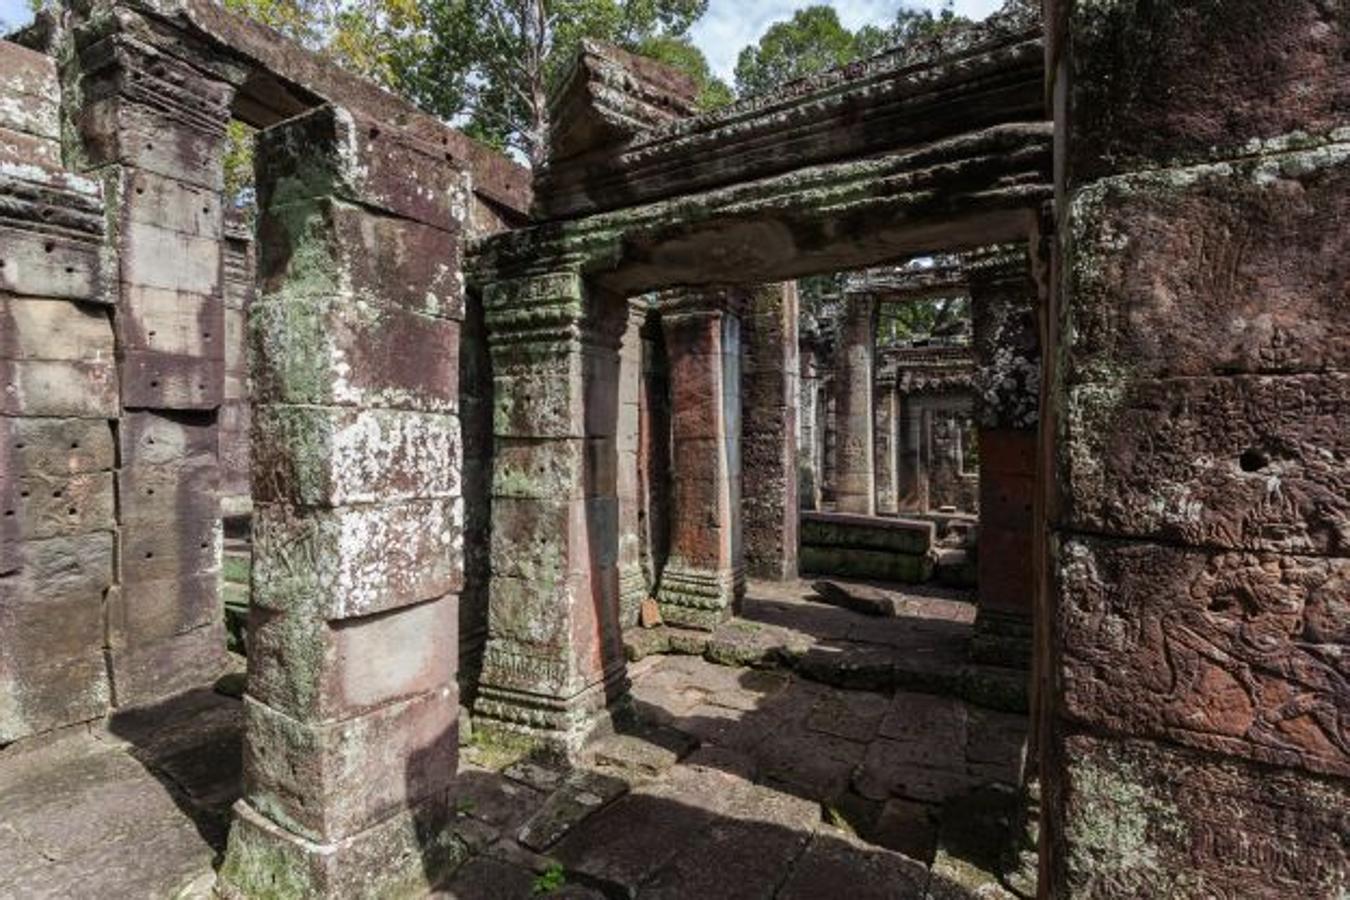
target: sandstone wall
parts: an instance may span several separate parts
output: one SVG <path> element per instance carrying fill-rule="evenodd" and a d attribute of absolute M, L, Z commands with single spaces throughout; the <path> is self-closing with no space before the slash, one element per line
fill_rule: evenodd
<path fill-rule="evenodd" d="M 1052 339 L 1052 484 L 1047 672 L 1056 697 L 1049 722 L 1050 892 L 1057 896 L 1338 896 L 1350 880 L 1346 844 L 1350 787 L 1346 666 L 1350 479 L 1350 307 L 1345 303 L 1350 262 L 1350 7 L 1341 2 L 1220 0 L 1209 3 L 1050 3 L 1051 68 L 1060 146 L 1059 259 Z"/>

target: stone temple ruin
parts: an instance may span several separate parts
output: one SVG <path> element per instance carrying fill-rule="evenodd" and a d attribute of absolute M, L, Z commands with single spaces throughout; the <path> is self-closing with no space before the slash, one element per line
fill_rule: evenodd
<path fill-rule="evenodd" d="M 534 173 L 209 0 L 92 0 L 44 14 L 0 50 L 0 896 L 409 897 L 413 896 L 1342 897 L 1350 887 L 1350 375 L 1350 4 L 1339 1 L 1014 0 L 985 22 L 703 114 L 684 75 L 610 47 L 588 43 L 553 100 L 550 159 Z M 940 296 L 969 299 L 967 332 L 909 344 L 877 344 L 884 309 Z M 223 156 L 232 119 L 256 128 L 256 217 L 241 216 L 224 195 Z M 817 316 L 804 316 L 796 279 L 832 273 L 845 285 Z"/>

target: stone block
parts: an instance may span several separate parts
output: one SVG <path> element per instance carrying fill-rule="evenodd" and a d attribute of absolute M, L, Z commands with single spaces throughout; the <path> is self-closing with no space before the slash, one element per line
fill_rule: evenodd
<path fill-rule="evenodd" d="M 261 404 L 252 407 L 255 502 L 285 502 L 305 506 L 329 506 L 422 499 L 450 499 L 460 495 L 461 438 L 458 416 L 407 411 Z"/>
<path fill-rule="evenodd" d="M 120 518 L 123 523 L 163 524 L 183 520 L 209 520 L 219 516 L 220 469 L 214 455 L 203 454 L 179 461 L 156 465 L 137 464 L 124 467 L 117 472 Z"/>
<path fill-rule="evenodd" d="M 224 900 L 244 900 L 276 893 L 299 897 L 396 897 L 424 895 L 443 883 L 466 858 L 469 852 L 452 827 L 456 819 L 450 798 L 442 793 L 412 809 L 401 811 L 364 832 L 330 844 L 314 844 L 269 821 L 243 800 L 235 805 L 229 847 L 217 887 Z"/>
<path fill-rule="evenodd" d="M 908 583 L 923 583 L 931 577 L 934 559 L 927 555 L 916 555 L 887 550 L 877 550 L 811 545 L 803 545 L 799 555 L 799 569 L 804 574 L 817 574 Z"/>
<path fill-rule="evenodd" d="M 9 549 L 19 565 L 9 574 L 0 577 L 0 619 L 6 639 L 0 654 L 12 665 L 51 665 L 71 659 L 101 654 L 103 639 L 103 594 L 113 580 L 113 539 L 111 531 L 22 542 Z"/>
<path fill-rule="evenodd" d="M 219 294 L 205 294 L 159 287 L 149 287 L 123 283 L 116 320 L 120 349 L 177 356 L 192 356 L 215 360 L 225 360 L 228 338 L 225 322 L 225 309 Z"/>
<path fill-rule="evenodd" d="M 531 358 L 511 358 L 521 353 L 519 345 L 493 343 L 494 384 L 493 421 L 494 434 L 499 437 L 550 438 L 615 437 L 618 431 L 618 387 L 615 355 L 605 350 L 583 350 L 569 342 L 560 345 L 552 352 Z"/>
<path fill-rule="evenodd" d="M 54 139 L 27 134 L 5 127 L 0 127 L 0 166 L 36 166 L 51 170 L 59 170 L 62 165 L 60 142 Z"/>
<path fill-rule="evenodd" d="M 357 406 L 445 413 L 458 411 L 459 322 L 417 314 L 401 308 L 352 303 L 339 296 L 293 298 L 283 292 L 257 298 L 249 311 L 249 340 L 252 350 L 254 395 L 259 401 L 304 405 Z"/>
<path fill-rule="evenodd" d="M 464 314 L 464 286 L 461 268 L 463 233 L 447 224 L 437 227 L 384 215 L 330 197 L 265 209 L 257 225 L 260 244 L 259 282 L 263 294 L 284 293 L 288 298 L 341 297 L 349 303 L 398 308 L 428 316 L 462 321 Z"/>
<path fill-rule="evenodd" d="M 60 139 L 60 125 L 59 121 L 61 92 L 55 58 L 6 40 L 0 47 L 0 81 L 4 86 L 7 102 L 0 105 L 0 127 L 55 140 Z"/>
<path fill-rule="evenodd" d="M 1296 0 L 1276 6 L 1256 0 L 1224 0 L 1200 5 L 1180 3 L 1143 4 L 1132 0 L 1088 4 L 1058 3 L 1063 19 L 1056 32 L 1072 45 L 1065 77 L 1068 102 L 1073 112 L 1068 148 L 1069 173 L 1074 183 L 1171 160 L 1244 155 L 1263 143 L 1295 132 L 1322 134 L 1347 123 L 1345 111 L 1350 105 L 1350 29 L 1344 8 L 1311 0 Z"/>
<path fill-rule="evenodd" d="M 1060 800 L 1052 814 L 1061 824 L 1066 851 L 1055 855 L 1048 892 L 1053 896 L 1240 896 L 1307 897 L 1336 896 L 1346 877 L 1345 835 L 1350 827 L 1350 794 L 1343 781 L 1329 781 L 1213 757 L 1144 741 L 1125 741 L 1073 735 L 1062 738 L 1056 755 L 1065 761 L 1063 779 L 1048 796 Z"/>
<path fill-rule="evenodd" d="M 106 303 L 102 244 L 96 241 L 79 240 L 53 234 L 0 226 L 0 290 L 10 294 Z"/>
<path fill-rule="evenodd" d="M 134 468 L 153 466 L 179 466 L 189 463 L 195 464 L 215 457 L 217 443 L 216 428 L 208 419 L 190 414 L 130 410 L 120 417 L 118 429 L 118 446 L 121 467 Z"/>
<path fill-rule="evenodd" d="M 95 166 L 116 163 L 144 170 L 170 179 L 216 192 L 223 191 L 223 156 L 226 144 L 224 128 L 227 116 L 221 115 L 218 128 L 185 121 L 167 109 L 155 109 L 116 95 L 92 100 L 79 111 L 77 121 L 91 164 Z M 198 79 L 199 86 L 210 85 L 205 79 Z"/>
<path fill-rule="evenodd" d="M 244 399 L 246 392 L 241 389 L 248 374 L 246 310 L 226 307 L 223 314 L 224 337 L 223 356 L 226 374 L 237 376 L 240 380 L 234 390 L 230 390 L 230 382 L 227 381 L 226 399 Z"/>
<path fill-rule="evenodd" d="M 1154 737 L 1218 753 L 1319 772 L 1350 775 L 1350 750 L 1344 730 L 1344 677 L 1336 661 L 1347 637 L 1346 597 L 1350 595 L 1350 560 L 1229 552 L 1093 538 L 1071 538 L 1061 542 L 1056 590 L 1063 685 L 1061 708 L 1071 719 L 1120 733 Z"/>
<path fill-rule="evenodd" d="M 0 395 L 0 415 L 10 416 L 111 419 L 117 417 L 119 408 L 117 368 L 112 361 L 80 362 L 37 360 L 7 361 L 0 358 L 0 380 L 3 384 L 3 391 Z"/>
<path fill-rule="evenodd" d="M 188 237 L 219 243 L 224 234 L 224 213 L 221 193 L 196 184 L 160 175 L 146 169 L 117 167 L 108 171 L 106 193 L 115 203 L 120 214 L 125 248 L 139 247 L 148 251 L 152 242 L 173 240 L 165 231 Z M 203 244 L 194 241 L 183 244 L 201 252 L 201 261 L 209 261 L 212 253 Z M 126 278 L 136 284 L 152 283 L 133 278 Z M 192 290 L 182 284 L 181 289 Z"/>
<path fill-rule="evenodd" d="M 107 597 L 107 643 L 115 650 L 132 650 L 146 644 L 160 642 L 211 625 L 220 619 L 219 598 L 220 572 L 213 570 L 201 575 L 170 579 L 126 583 L 110 590 Z"/>
<path fill-rule="evenodd" d="M 496 496 L 493 500 L 491 546 L 493 575 L 523 578 L 547 585 L 573 574 L 584 574 L 594 569 L 616 566 L 618 542 L 618 501 L 612 497 L 566 500 L 541 500 Z"/>
<path fill-rule="evenodd" d="M 64 726 L 101 718 L 108 710 L 110 692 L 103 653 L 97 651 L 73 658 L 26 660 L 16 667 L 7 659 L 0 658 L 0 746 L 31 735 L 40 734 Z"/>
<path fill-rule="evenodd" d="M 164 639 L 111 648 L 107 653 L 112 672 L 115 705 L 119 708 L 151 704 L 187 691 L 209 687 L 227 668 L 225 631 L 222 622 L 218 622 Z M 124 584 L 122 590 L 130 589 Z"/>
<path fill-rule="evenodd" d="M 603 605 L 614 601 L 614 614 L 617 619 L 617 579 L 610 572 L 574 573 L 551 580 L 494 574 L 490 585 L 491 599 L 488 609 L 489 634 L 529 646 L 544 648 L 563 657 L 572 634 L 589 634 L 584 629 L 589 626 L 618 631 L 618 622 L 598 621 L 594 605 L 596 596 Z M 529 669 L 528 664 L 522 664 L 522 669 Z"/>
<path fill-rule="evenodd" d="M 149 582 L 188 578 L 218 570 L 220 566 L 222 540 L 221 521 L 218 514 L 208 518 L 163 520 L 154 518 L 123 521 L 119 534 L 119 558 L 121 581 L 126 586 Z"/>
<path fill-rule="evenodd" d="M 219 238 L 187 234 L 158 224 L 133 220 L 123 224 L 120 239 L 120 272 L 123 283 L 137 286 L 219 297 L 222 283 L 222 258 Z"/>
<path fill-rule="evenodd" d="M 935 527 L 932 522 L 828 513 L 807 513 L 802 516 L 801 532 L 803 544 L 825 547 L 843 547 L 890 551 L 905 554 L 926 554 L 935 542 Z"/>
<path fill-rule="evenodd" d="M 1350 229 L 1334 226 L 1350 214 L 1350 144 L 1340 143 L 1316 149 L 1269 155 L 1236 162 L 1103 180 L 1075 194 L 1071 205 L 1064 313 L 1071 328 L 1071 349 L 1064 375 L 1071 384 L 1183 376 L 1292 373 L 1346 368 L 1350 361 L 1350 313 L 1342 299 L 1350 274 Z"/>
<path fill-rule="evenodd" d="M 1169 379 L 1122 385 L 1086 385 L 1070 391 L 1064 418 L 1066 437 L 1059 445 L 1063 518 L 1074 529 L 1223 548 L 1340 555 L 1350 550 L 1350 471 L 1343 462 L 1350 453 L 1350 376 L 1330 373 L 1324 375 Z"/>
<path fill-rule="evenodd" d="M 5 517 L 14 516 L 14 522 L 6 522 L 6 531 L 21 539 L 29 540 L 99 531 L 111 532 L 115 527 L 115 502 L 112 473 L 107 471 L 70 475 L 37 473 L 12 477 L 8 472 L 4 473 Z"/>
<path fill-rule="evenodd" d="M 499 438 L 494 449 L 492 463 L 492 497 L 551 500 L 591 498 L 613 490 L 618 478 L 615 442 L 609 438 L 536 441 L 513 438 Z"/>
<path fill-rule="evenodd" d="M 5 447 L 6 470 L 3 474 L 9 478 L 27 474 L 70 475 L 91 473 L 113 468 L 115 452 L 112 429 L 108 421 L 94 419 L 28 418 L 0 417 L 0 441 Z"/>
<path fill-rule="evenodd" d="M 245 727 L 249 733 L 244 760 L 245 798 L 249 805 L 292 833 L 313 841 L 331 842 L 356 835 L 386 819 L 442 793 L 454 777 L 458 752 L 458 693 L 453 686 L 444 686 L 352 718 L 314 724 L 298 721 L 245 696 Z"/>
<path fill-rule="evenodd" d="M 279 124 L 260 135 L 256 154 L 260 209 L 273 209 L 293 202 L 335 197 L 447 230 L 458 230 L 468 215 L 469 192 L 463 172 L 437 147 L 413 137 L 408 133 L 338 107 L 324 106 Z"/>
<path fill-rule="evenodd" d="M 249 623 L 249 696 L 296 721 L 311 722 L 345 718 L 452 683 L 458 665 L 458 597 L 449 594 L 439 599 L 364 618 L 326 622 L 299 611 L 279 611 L 253 607 Z"/>
<path fill-rule="evenodd" d="M 307 610 L 326 620 L 362 617 L 456 593 L 463 583 L 462 548 L 463 504 L 457 499 L 298 511 L 277 503 L 256 505 L 253 523 L 254 555 L 252 602 L 264 608 L 279 610 Z"/>
<path fill-rule="evenodd" d="M 208 410 L 217 408 L 223 400 L 224 386 L 223 360 L 217 358 L 139 351 L 128 351 L 122 356 L 120 368 L 123 404 L 129 408 L 173 410 Z"/>
<path fill-rule="evenodd" d="M 19 360 L 75 361 L 92 363 L 112 361 L 115 341 L 107 310 L 94 305 L 70 302 L 65 300 L 0 297 L 0 323 L 4 326 L 0 334 L 0 359 Z"/>

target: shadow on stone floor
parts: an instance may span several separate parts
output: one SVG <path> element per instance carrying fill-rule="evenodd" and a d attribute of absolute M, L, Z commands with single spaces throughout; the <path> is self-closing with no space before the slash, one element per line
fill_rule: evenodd
<path fill-rule="evenodd" d="M 223 855 L 228 834 L 232 804 L 242 793 L 242 703 L 204 686 L 153 705 L 118 712 L 108 721 L 108 732 L 128 743 L 129 755 L 142 765 L 164 788 L 215 854 L 217 865 Z"/>

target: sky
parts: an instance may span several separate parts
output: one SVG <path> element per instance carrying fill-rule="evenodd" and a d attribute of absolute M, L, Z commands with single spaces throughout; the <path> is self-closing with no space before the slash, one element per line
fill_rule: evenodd
<path fill-rule="evenodd" d="M 795 11 L 820 0 L 710 0 L 708 11 L 692 30 L 693 41 L 703 51 L 715 73 L 730 82 L 738 54 L 742 48 L 756 41 L 775 22 L 790 18 Z M 834 0 L 828 4 L 835 8 L 843 24 L 853 31 L 867 24 L 882 25 L 891 23 L 901 5 L 938 10 L 943 5 L 940 0 Z M 1003 0 L 955 0 L 954 11 L 973 19 L 983 18 L 1002 6 Z"/>
<path fill-rule="evenodd" d="M 788 18 L 798 9 L 811 4 L 812 0 L 710 0 L 708 12 L 693 29 L 693 40 L 704 52 L 716 73 L 730 82 L 737 55 L 743 47 L 755 41 L 774 22 Z M 888 24 L 901 4 L 938 9 L 942 5 L 940 0 L 832 0 L 845 26 L 855 30 L 865 24 Z M 0 20 L 11 26 L 25 23 L 31 17 L 26 0 L 0 0 Z M 1003 0 L 955 0 L 955 11 L 971 18 L 982 18 L 1001 6 Z"/>

